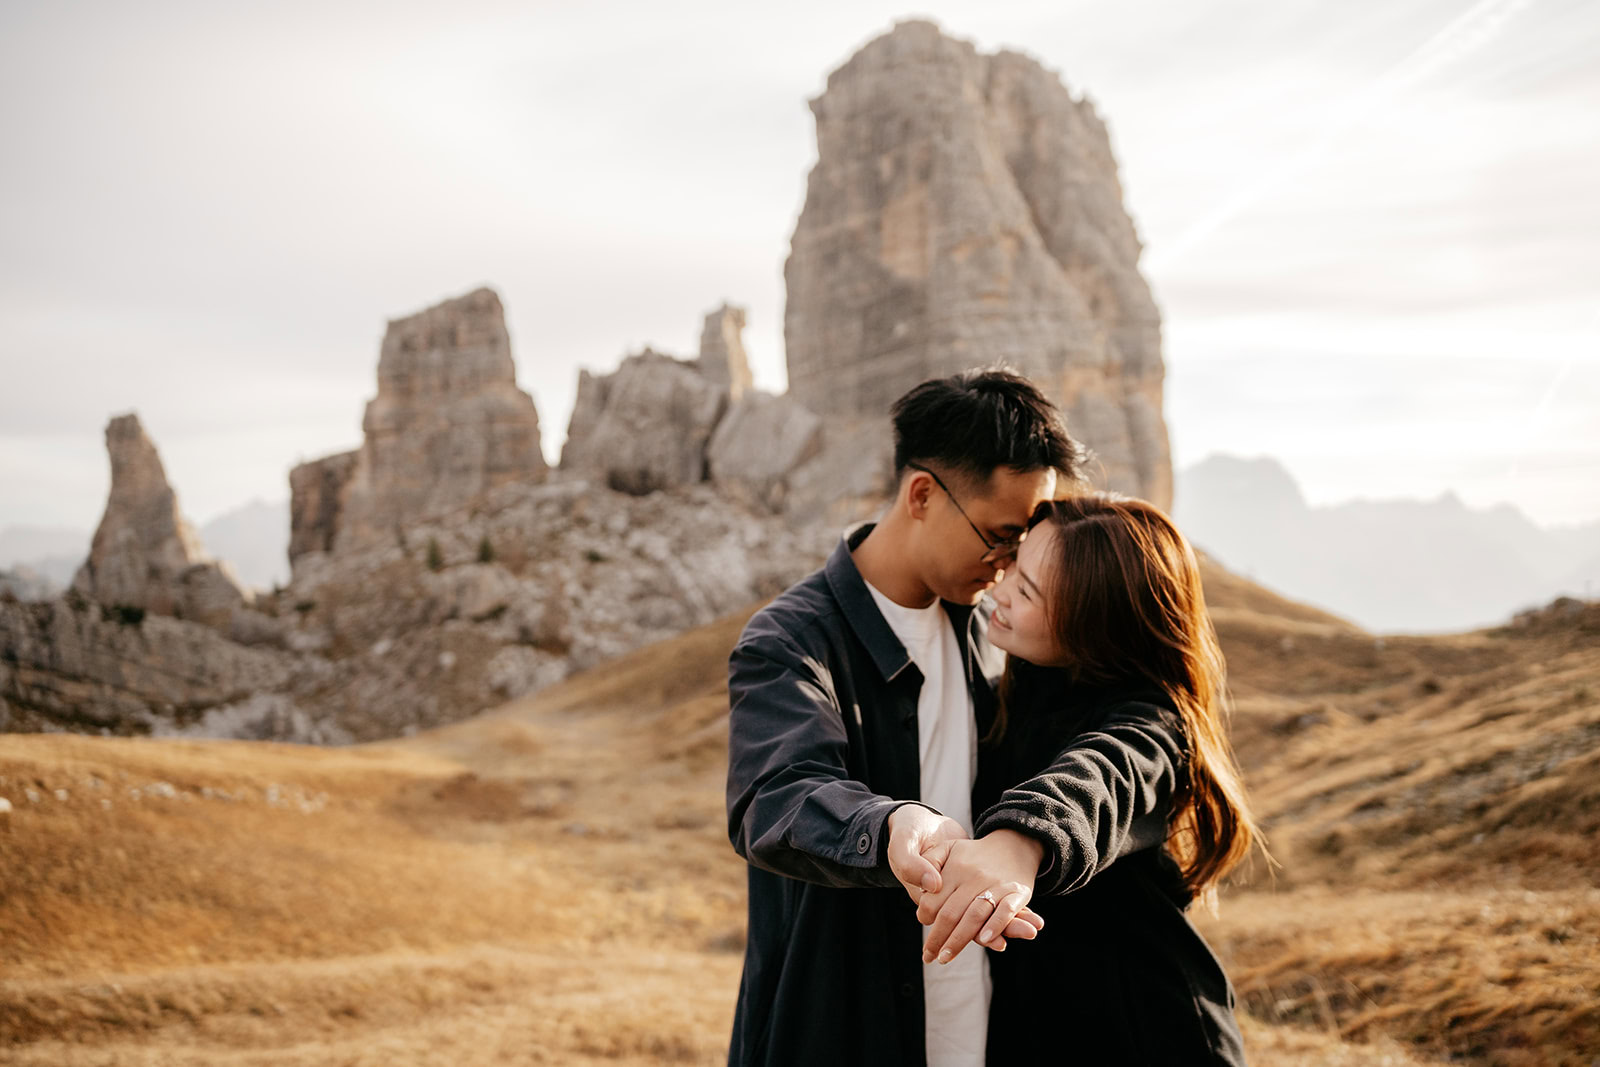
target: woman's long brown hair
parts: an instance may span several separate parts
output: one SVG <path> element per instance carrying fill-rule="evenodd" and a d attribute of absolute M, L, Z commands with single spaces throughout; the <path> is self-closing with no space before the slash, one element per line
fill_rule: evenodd
<path fill-rule="evenodd" d="M 1226 732 L 1225 662 L 1203 598 L 1198 562 L 1189 543 L 1161 510 L 1144 501 L 1103 492 L 1040 504 L 1029 526 L 1036 531 L 1045 523 L 1055 532 L 1055 550 L 1044 574 L 1034 576 L 1044 588 L 1046 614 L 1068 661 L 1064 672 L 1027 670 L 1012 659 L 1001 687 L 1002 708 L 990 737 L 1003 733 L 1008 710 L 1021 713 L 1053 698 L 1042 686 L 1051 678 L 1097 685 L 1134 683 L 1160 688 L 1171 700 L 1182 720 L 1190 756 L 1172 801 L 1167 843 L 1189 892 L 1214 907 L 1216 885 L 1264 839 L 1253 817 Z"/>

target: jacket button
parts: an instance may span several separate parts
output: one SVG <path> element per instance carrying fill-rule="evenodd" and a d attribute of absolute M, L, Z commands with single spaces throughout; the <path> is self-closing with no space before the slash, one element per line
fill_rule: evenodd
<path fill-rule="evenodd" d="M 867 853 L 871 845 L 871 839 L 869 834 L 863 833 L 858 838 L 856 842 L 856 849 L 859 855 Z"/>
<path fill-rule="evenodd" d="M 915 990 L 911 983 L 907 982 L 901 984 L 899 988 L 899 993 L 902 998 L 911 998 L 914 994 Z"/>

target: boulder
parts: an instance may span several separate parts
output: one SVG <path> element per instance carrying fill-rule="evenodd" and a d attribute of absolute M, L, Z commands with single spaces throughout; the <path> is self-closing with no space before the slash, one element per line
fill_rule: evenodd
<path fill-rule="evenodd" d="M 785 396 L 777 396 L 752 390 L 733 403 L 713 434 L 708 452 L 709 472 L 717 488 L 751 505 L 774 511 L 782 511 L 788 488 L 788 477 L 794 470 L 817 455 L 823 448 L 823 420 Z"/>
<path fill-rule="evenodd" d="M 894 493 L 892 430 L 887 417 L 831 416 L 822 418 L 821 447 L 810 459 L 800 464 L 786 476 L 785 510 L 791 524 L 820 523 L 822 528 L 836 532 L 851 523 L 874 517 Z"/>
<path fill-rule="evenodd" d="M 612 488 L 638 496 L 666 488 L 696 484 L 706 479 L 706 447 L 728 403 L 728 389 L 704 377 L 694 364 L 647 349 L 626 358 L 614 374 L 602 377 L 584 374 L 580 379 L 580 388 L 561 461 L 562 469 L 596 475 Z"/>

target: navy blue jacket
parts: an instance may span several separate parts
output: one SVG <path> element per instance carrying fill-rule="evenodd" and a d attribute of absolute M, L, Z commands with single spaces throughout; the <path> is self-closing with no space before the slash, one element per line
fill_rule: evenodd
<path fill-rule="evenodd" d="M 887 867 L 887 820 L 893 809 L 920 797 L 917 705 L 923 677 L 879 611 L 849 552 L 872 528 L 864 526 L 839 543 L 823 568 L 797 583 L 752 618 L 729 659 L 730 740 L 727 800 L 730 840 L 748 862 L 749 933 L 729 1056 L 730 1064 L 920 1067 L 925 1063 L 921 932 L 911 900 Z M 944 604 L 957 633 L 981 736 L 994 719 L 992 684 L 1002 661 L 986 640 L 986 621 L 972 607 Z"/>

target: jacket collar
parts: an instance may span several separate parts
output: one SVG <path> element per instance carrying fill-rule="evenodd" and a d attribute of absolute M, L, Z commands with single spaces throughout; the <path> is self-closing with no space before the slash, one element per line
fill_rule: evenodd
<path fill-rule="evenodd" d="M 847 529 L 825 564 L 825 574 L 832 593 L 842 609 L 847 622 L 872 659 L 885 681 L 891 681 L 912 664 L 908 654 L 879 610 L 855 564 L 851 553 L 870 533 L 876 523 L 864 522 Z"/>
<path fill-rule="evenodd" d="M 874 528 L 875 523 L 863 522 L 847 528 L 825 564 L 825 573 L 830 587 L 856 637 L 868 651 L 884 680 L 891 681 L 912 664 L 908 653 L 880 612 L 854 562 L 852 552 Z M 987 614 L 976 606 L 943 601 L 943 606 L 957 633 L 965 638 L 959 642 L 970 687 L 980 674 L 990 686 L 998 677 L 1001 664 L 998 653 L 987 642 Z"/>

